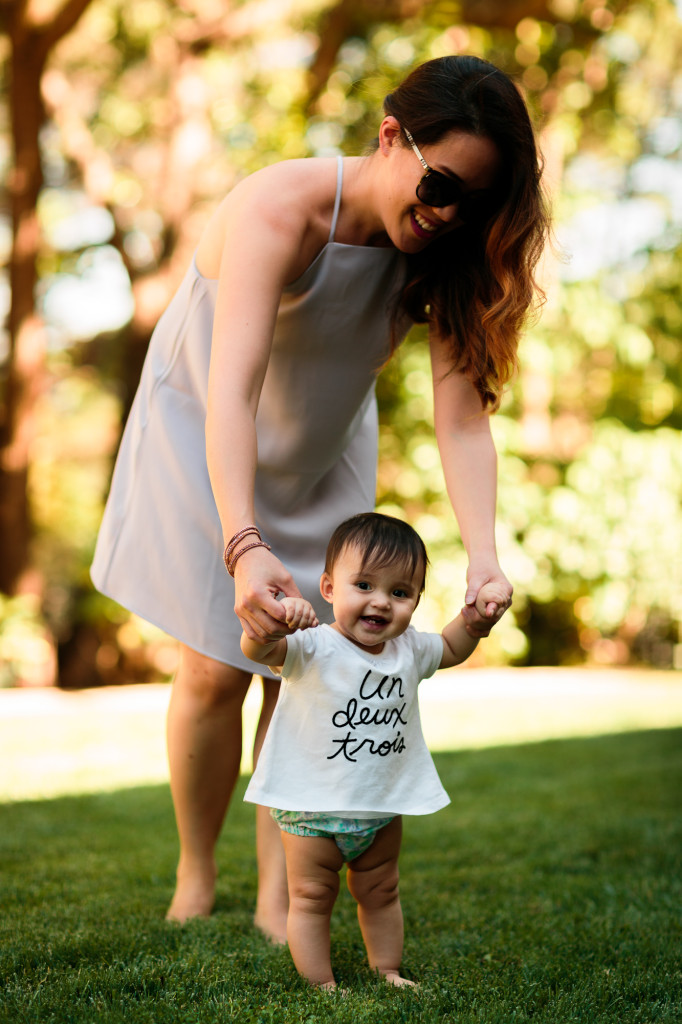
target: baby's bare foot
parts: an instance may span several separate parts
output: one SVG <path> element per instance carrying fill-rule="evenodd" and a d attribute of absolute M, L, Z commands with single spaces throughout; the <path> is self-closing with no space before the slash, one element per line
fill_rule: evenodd
<path fill-rule="evenodd" d="M 178 868 L 176 888 L 172 901 L 166 916 L 166 920 L 181 924 L 193 918 L 202 917 L 208 917 L 212 912 L 215 894 L 215 883 L 216 873 L 215 868 L 192 871 Z"/>
<path fill-rule="evenodd" d="M 323 990 L 332 992 L 341 997 L 346 997 L 349 993 L 348 989 L 339 988 L 335 981 L 331 981 L 316 986 Z"/>
<path fill-rule="evenodd" d="M 398 971 L 389 970 L 389 971 L 379 971 L 385 981 L 397 987 L 418 987 L 416 983 L 401 976 Z"/>

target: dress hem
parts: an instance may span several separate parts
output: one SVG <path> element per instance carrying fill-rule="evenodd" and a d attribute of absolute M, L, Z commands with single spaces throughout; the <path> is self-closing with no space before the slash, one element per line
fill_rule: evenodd
<path fill-rule="evenodd" d="M 172 639 L 204 656 L 241 671 L 264 677 L 269 680 L 273 678 L 265 666 L 251 661 L 244 657 L 239 663 L 235 663 L 237 659 L 208 650 L 206 646 L 184 637 L 181 630 L 170 628 L 154 616 L 135 606 L 134 601 L 121 600 L 103 585 L 95 580 L 91 575 L 92 581 L 98 592 L 119 604 L 121 607 L 159 629 Z"/>

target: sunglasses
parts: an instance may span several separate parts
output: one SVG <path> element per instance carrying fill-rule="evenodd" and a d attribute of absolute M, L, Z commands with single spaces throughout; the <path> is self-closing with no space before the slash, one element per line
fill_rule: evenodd
<path fill-rule="evenodd" d="M 454 204 L 458 205 L 457 216 L 463 222 L 470 223 L 477 220 L 484 220 L 494 211 L 496 194 L 491 190 L 479 190 L 465 193 L 460 182 L 433 169 L 427 164 L 409 131 L 403 126 L 403 132 L 422 165 L 425 171 L 416 188 L 416 195 L 425 205 L 433 207 L 446 207 Z"/>

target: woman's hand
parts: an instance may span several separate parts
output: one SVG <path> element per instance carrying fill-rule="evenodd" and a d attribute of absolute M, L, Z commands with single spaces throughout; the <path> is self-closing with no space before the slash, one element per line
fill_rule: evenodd
<path fill-rule="evenodd" d="M 467 575 L 468 584 L 462 613 L 466 629 L 470 636 L 477 638 L 488 636 L 491 630 L 511 604 L 513 588 L 496 562 L 485 565 L 470 566 Z"/>
<path fill-rule="evenodd" d="M 244 632 L 250 639 L 260 643 L 267 643 L 282 638 L 296 629 L 287 624 L 285 607 L 276 598 L 278 594 L 302 600 L 302 596 L 289 572 L 280 561 L 265 548 L 257 547 L 246 552 L 239 559 L 235 568 L 235 611 L 240 620 Z"/>

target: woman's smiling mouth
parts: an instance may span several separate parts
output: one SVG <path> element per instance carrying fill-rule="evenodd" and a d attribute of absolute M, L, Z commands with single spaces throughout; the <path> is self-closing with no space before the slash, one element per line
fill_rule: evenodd
<path fill-rule="evenodd" d="M 410 215 L 413 228 L 418 237 L 426 239 L 432 237 L 438 231 L 438 225 L 434 225 L 415 210 L 412 210 Z"/>

